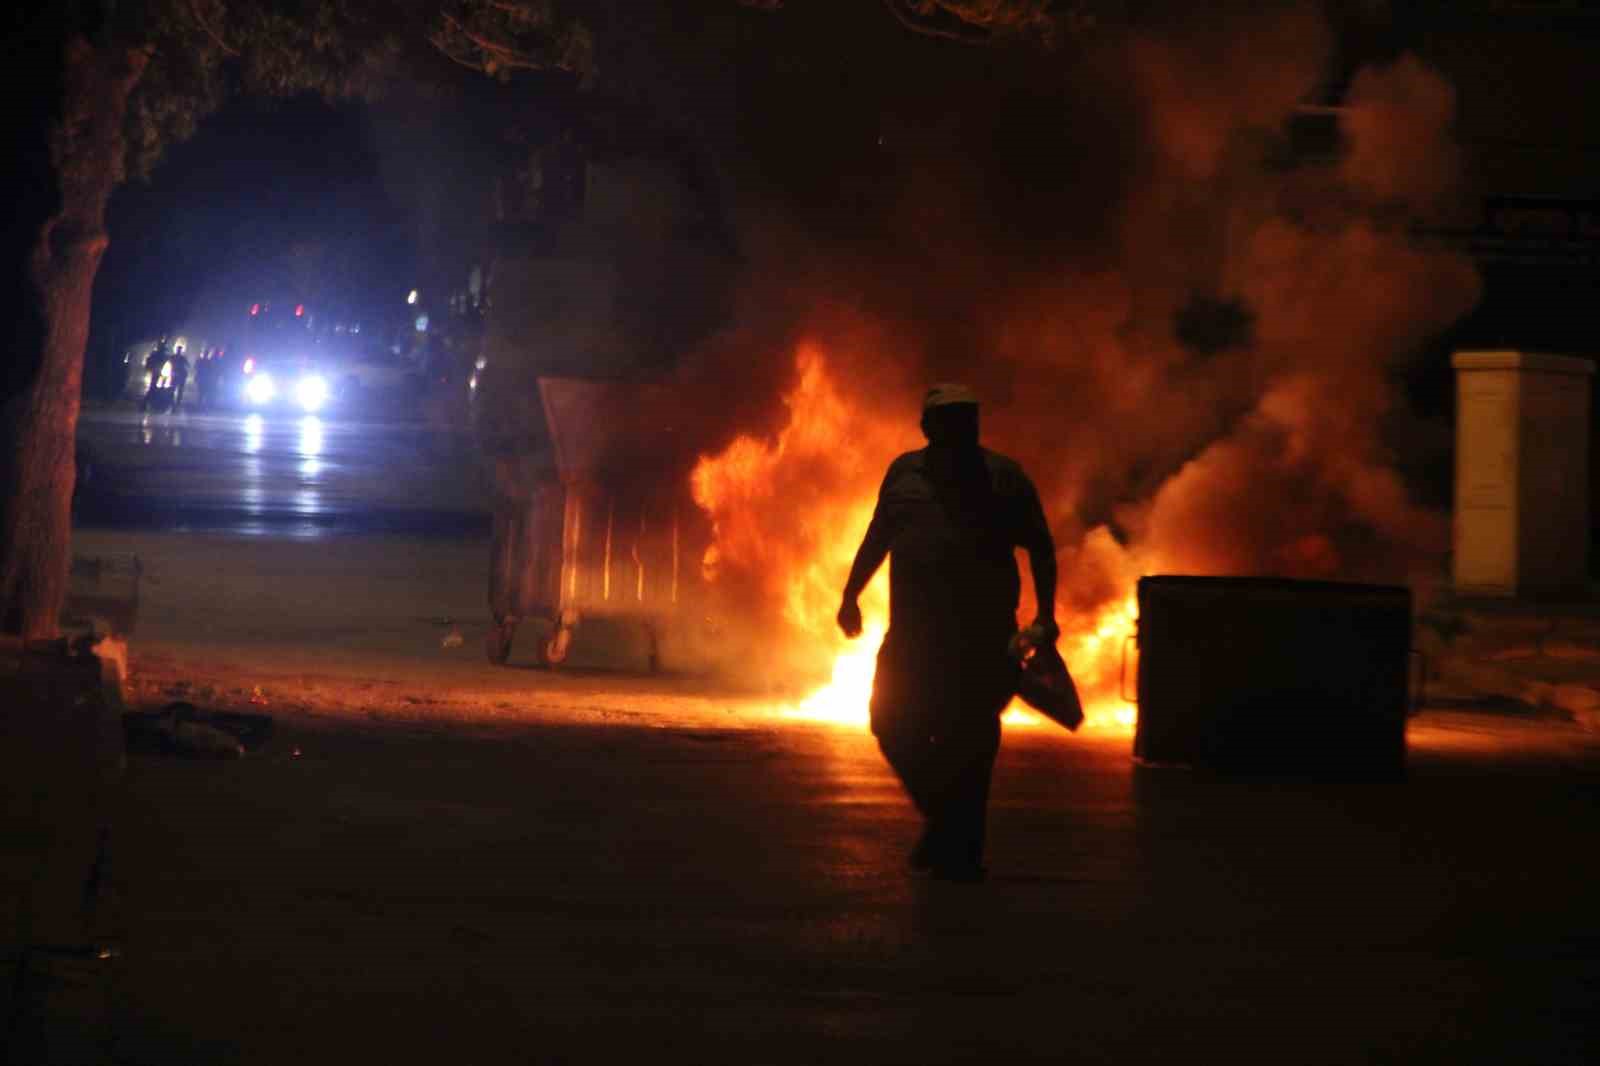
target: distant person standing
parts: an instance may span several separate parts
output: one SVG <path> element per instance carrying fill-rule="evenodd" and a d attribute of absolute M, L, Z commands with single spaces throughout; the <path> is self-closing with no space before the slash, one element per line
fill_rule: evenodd
<path fill-rule="evenodd" d="M 190 367 L 189 361 L 184 353 L 184 348 L 180 345 L 175 350 L 172 357 L 173 370 L 172 375 L 174 393 L 172 407 L 173 412 L 177 412 L 180 408 L 184 398 L 186 385 L 189 377 Z"/>
<path fill-rule="evenodd" d="M 140 407 L 141 411 L 148 411 L 156 394 L 161 377 L 162 369 L 168 358 L 164 337 L 151 350 L 143 362 L 147 377 L 147 388 Z"/>

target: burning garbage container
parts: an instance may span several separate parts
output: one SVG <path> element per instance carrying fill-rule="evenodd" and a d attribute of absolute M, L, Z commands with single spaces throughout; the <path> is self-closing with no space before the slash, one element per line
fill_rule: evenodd
<path fill-rule="evenodd" d="M 1305 772 L 1334 776 L 1385 777 L 1403 773 L 1408 710 L 1412 602 L 1408 588 L 1263 578 L 1154 576 L 1139 581 L 1138 715 L 1134 752 L 1144 762 L 1188 764 L 1232 771 Z"/>

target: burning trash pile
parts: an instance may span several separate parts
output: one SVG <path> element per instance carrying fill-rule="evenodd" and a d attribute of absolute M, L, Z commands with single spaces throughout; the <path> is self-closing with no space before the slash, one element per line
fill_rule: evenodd
<path fill-rule="evenodd" d="M 791 704 L 795 715 L 865 723 L 876 650 L 887 625 L 884 574 L 864 594 L 865 636 L 847 643 L 834 624 L 843 582 L 876 500 L 878 479 L 893 456 L 922 446 L 913 404 L 929 381 L 964 380 L 984 399 L 984 444 L 1018 459 L 1037 483 L 1058 546 L 1060 649 L 1081 690 L 1091 729 L 1128 730 L 1133 714 L 1117 693 L 1125 659 L 1132 684 L 1135 581 L 1148 572 L 1414 582 L 1438 570 L 1449 544 L 1445 516 L 1417 503 L 1400 466 L 1395 427 L 1408 424 L 1395 372 L 1477 300 L 1478 277 L 1466 256 L 1413 237 L 1415 220 L 1435 217 L 1450 204 L 1457 166 L 1448 136 L 1454 94 L 1439 76 L 1411 57 L 1356 73 L 1338 116 L 1341 152 L 1303 166 L 1271 161 L 1273 139 L 1326 82 L 1328 32 L 1312 9 L 1292 5 L 1209 17 L 1192 27 L 1116 41 L 1085 67 L 1101 100 L 1126 115 L 1137 144 L 1081 160 L 1104 179 L 1080 187 L 1116 189 L 1114 201 L 1076 207 L 1104 242 L 1042 268 L 1015 266 L 974 242 L 969 263 L 916 289 L 927 320 L 912 311 L 831 313 L 766 357 L 792 361 L 776 419 L 747 427 L 701 457 L 691 487 L 714 530 L 704 576 L 753 620 L 782 628 L 784 660 L 761 665 L 806 689 Z M 965 300 L 964 352 L 938 338 L 947 305 Z M 1013 705 L 1010 722 L 1037 722 Z"/>

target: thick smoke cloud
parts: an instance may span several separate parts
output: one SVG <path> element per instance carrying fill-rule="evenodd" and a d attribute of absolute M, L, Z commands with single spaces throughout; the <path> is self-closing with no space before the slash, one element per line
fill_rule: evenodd
<path fill-rule="evenodd" d="M 1345 121 L 1350 150 L 1343 164 L 1343 174 L 1352 188 L 1379 203 L 1398 202 L 1421 214 L 1448 210 L 1457 200 L 1461 178 L 1461 160 L 1449 132 L 1455 109 L 1455 91 L 1440 75 L 1409 54 L 1390 65 L 1359 71 L 1348 93 Z"/>

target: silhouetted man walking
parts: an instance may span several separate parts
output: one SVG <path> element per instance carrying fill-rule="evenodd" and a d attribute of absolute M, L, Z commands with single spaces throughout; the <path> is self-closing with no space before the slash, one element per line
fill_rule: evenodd
<path fill-rule="evenodd" d="M 857 597 L 887 556 L 890 560 L 890 624 L 880 651 L 871 702 L 872 730 L 926 824 L 911 857 L 911 866 L 945 880 L 982 881 L 987 794 L 1000 735 L 999 716 L 1015 691 L 1017 668 L 1007 649 L 1015 632 L 1020 580 L 1014 549 L 1020 546 L 1029 552 L 1038 609 L 1029 637 L 1037 643 L 1053 643 L 1059 632 L 1053 616 L 1057 572 L 1053 541 L 1034 486 L 1015 461 L 980 447 L 977 397 L 962 385 L 938 385 L 925 395 L 921 425 L 929 446 L 894 459 L 884 479 L 876 509 L 845 586 L 837 623 L 848 637 L 859 636 L 862 626 Z"/>

